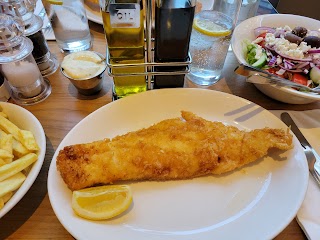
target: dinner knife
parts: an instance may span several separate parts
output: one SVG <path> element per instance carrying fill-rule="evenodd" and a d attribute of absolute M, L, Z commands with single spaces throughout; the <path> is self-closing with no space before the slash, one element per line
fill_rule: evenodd
<path fill-rule="evenodd" d="M 308 163 L 309 170 L 311 174 L 314 178 L 318 184 L 319 188 L 320 186 L 320 158 L 318 154 L 317 154 L 309 143 L 299 129 L 291 117 L 287 112 L 285 112 L 281 114 L 281 120 L 289 127 L 290 127 L 292 132 L 293 132 L 300 142 L 302 146 L 306 156 Z"/>

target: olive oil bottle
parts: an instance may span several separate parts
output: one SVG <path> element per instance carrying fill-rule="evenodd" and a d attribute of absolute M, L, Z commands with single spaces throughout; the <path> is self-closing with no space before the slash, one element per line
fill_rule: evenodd
<path fill-rule="evenodd" d="M 104 29 L 110 56 L 110 63 L 115 65 L 118 64 L 127 64 L 144 63 L 145 59 L 144 44 L 144 22 L 143 5 L 142 0 L 102 0 L 100 2 L 101 6 Z M 132 76 L 114 77 L 114 92 L 118 99 L 119 98 L 136 93 L 146 91 L 147 87 L 145 76 L 141 76 Z M 145 66 L 139 66 L 137 67 L 113 68 L 113 73 L 116 74 L 141 73 L 145 72 Z"/>

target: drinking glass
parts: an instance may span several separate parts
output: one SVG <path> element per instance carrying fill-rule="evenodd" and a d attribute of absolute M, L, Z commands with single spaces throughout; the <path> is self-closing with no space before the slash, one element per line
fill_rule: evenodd
<path fill-rule="evenodd" d="M 187 73 L 187 78 L 192 82 L 199 85 L 208 86 L 217 83 L 220 79 L 232 35 L 233 30 L 236 24 L 241 5 L 241 0 L 215 0 L 213 6 L 212 10 L 204 10 L 195 15 L 190 43 L 190 51 L 192 58 L 192 62 L 189 75 Z"/>
<path fill-rule="evenodd" d="M 225 31 L 220 35 L 210 35 L 205 32 L 202 32 L 194 28 L 193 28 L 191 36 L 190 47 L 190 51 L 192 58 L 192 62 L 190 72 L 187 76 L 193 83 L 206 86 L 211 85 L 217 82 L 220 78 L 223 67 L 230 43 L 231 35 L 233 27 L 232 19 L 222 13 L 214 11 L 202 11 L 195 16 L 195 21 L 199 20 L 209 21 L 221 27 Z"/>
<path fill-rule="evenodd" d="M 86 14 L 83 2 L 83 0 L 63 0 L 63 5 L 55 4 L 52 0 L 49 4 L 48 1 L 44 1 L 44 5 L 55 35 L 56 41 L 61 50 L 68 52 L 73 52 L 86 50 L 91 47 L 91 37 Z"/>
<path fill-rule="evenodd" d="M 238 18 L 237 24 L 238 24 L 243 21 L 247 19 L 255 16 L 257 12 L 259 6 L 260 0 L 242 0 L 242 3 L 240 12 Z"/>

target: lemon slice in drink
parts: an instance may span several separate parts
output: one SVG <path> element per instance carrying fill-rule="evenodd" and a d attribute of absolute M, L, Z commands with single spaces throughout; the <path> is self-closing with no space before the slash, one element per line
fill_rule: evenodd
<path fill-rule="evenodd" d="M 211 21 L 210 20 L 204 19 L 195 18 L 193 24 L 193 28 L 202 33 L 206 35 L 211 36 L 219 37 L 226 36 L 230 35 L 231 31 L 230 30 Z"/>
<path fill-rule="evenodd" d="M 63 4 L 63 0 L 46 0 L 48 3 L 56 5 L 62 5 Z"/>
<path fill-rule="evenodd" d="M 76 191 L 73 192 L 72 199 L 72 207 L 76 214 L 84 218 L 92 220 L 102 220 L 111 218 L 120 214 L 129 208 L 131 204 L 132 200 L 132 193 L 129 186 L 125 185 L 109 185 L 107 186 L 103 186 L 88 188 Z"/>

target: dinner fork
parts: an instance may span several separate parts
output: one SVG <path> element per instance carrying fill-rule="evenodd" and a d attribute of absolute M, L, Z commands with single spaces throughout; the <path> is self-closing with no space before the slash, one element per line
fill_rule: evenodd
<path fill-rule="evenodd" d="M 291 128 L 291 131 L 295 134 L 303 148 L 303 150 L 306 156 L 308 164 L 309 171 L 314 178 L 320 188 L 320 158 L 309 143 L 301 132 L 298 127 L 290 116 L 287 112 L 283 112 L 280 117 L 281 117 L 281 119 L 287 126 Z"/>
<path fill-rule="evenodd" d="M 247 82 L 258 84 L 274 84 L 280 86 L 288 86 L 298 88 L 299 90 L 303 90 L 309 92 L 309 93 L 320 94 L 320 88 L 316 87 L 317 88 L 310 88 L 304 85 L 296 83 L 292 81 L 279 77 L 262 70 L 248 65 L 241 64 L 234 70 L 237 74 L 248 77 L 247 78 Z"/>
<path fill-rule="evenodd" d="M 320 171 L 320 167 L 317 163 L 317 161 L 314 152 L 308 147 L 304 147 L 304 152 L 308 160 L 308 162 L 309 170 L 312 175 L 320 187 L 320 177 L 319 175 Z"/>

